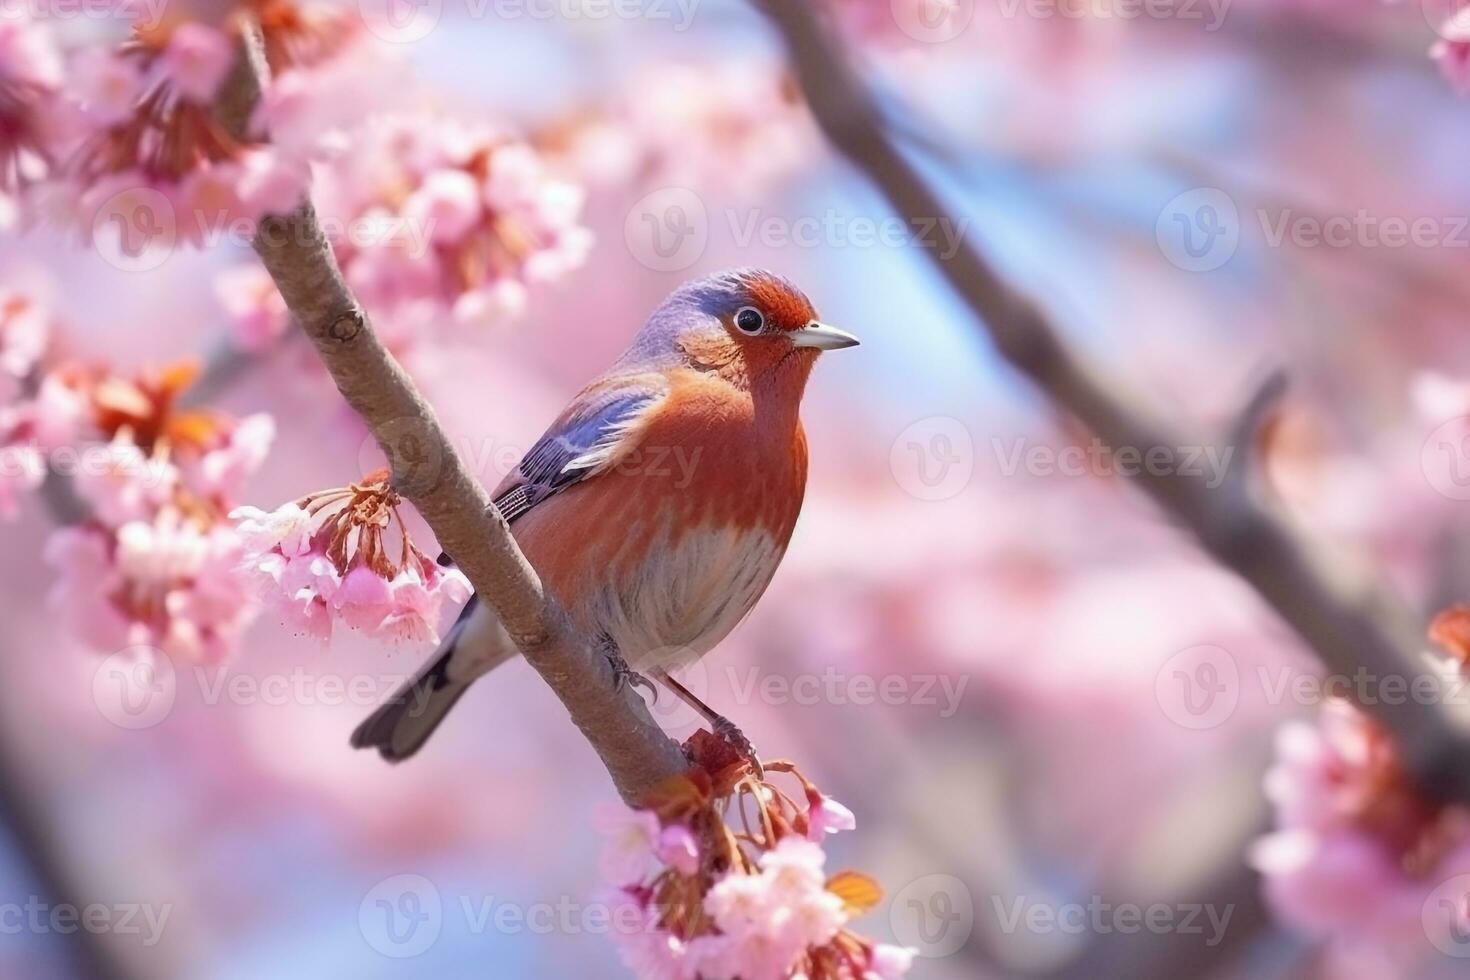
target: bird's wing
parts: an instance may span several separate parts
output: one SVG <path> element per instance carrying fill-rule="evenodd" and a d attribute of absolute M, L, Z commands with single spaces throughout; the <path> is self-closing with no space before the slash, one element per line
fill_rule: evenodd
<path fill-rule="evenodd" d="M 494 501 L 508 521 L 513 521 L 549 497 L 606 469 L 618 459 L 641 421 L 667 394 L 667 382 L 659 375 L 641 375 L 634 378 L 598 382 L 583 390 L 494 492 Z"/>
<path fill-rule="evenodd" d="M 514 521 L 540 503 L 568 487 L 592 477 L 614 463 L 647 412 L 667 397 L 668 383 L 661 375 L 644 375 L 594 382 L 582 391 L 495 489 L 491 499 L 509 523 Z M 454 563 L 447 554 L 439 555 L 439 564 L 447 566 Z"/>

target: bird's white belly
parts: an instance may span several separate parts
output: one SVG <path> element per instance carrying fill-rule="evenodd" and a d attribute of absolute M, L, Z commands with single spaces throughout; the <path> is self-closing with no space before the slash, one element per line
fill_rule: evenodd
<path fill-rule="evenodd" d="M 632 577 L 607 585 L 602 591 L 603 623 L 630 665 L 636 669 L 657 666 L 673 669 L 693 661 L 711 649 L 733 630 L 765 591 L 784 553 L 784 546 L 764 530 L 728 528 L 686 532 L 676 545 L 663 544 L 650 548 L 650 557 Z"/>

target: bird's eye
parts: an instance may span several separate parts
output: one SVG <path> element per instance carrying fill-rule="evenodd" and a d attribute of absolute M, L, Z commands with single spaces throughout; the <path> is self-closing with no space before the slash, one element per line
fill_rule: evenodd
<path fill-rule="evenodd" d="M 757 334 L 762 330 L 765 324 L 765 319 L 762 313 L 754 307 L 746 306 L 737 311 L 734 320 L 735 325 L 741 332 L 752 335 Z"/>

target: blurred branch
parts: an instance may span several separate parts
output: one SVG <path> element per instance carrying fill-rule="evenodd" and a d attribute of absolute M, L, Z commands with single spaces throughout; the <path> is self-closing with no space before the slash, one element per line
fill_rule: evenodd
<path fill-rule="evenodd" d="M 13 839 L 16 853 L 50 909 L 71 908 L 78 914 L 96 899 L 79 892 L 75 877 L 69 873 L 62 858 L 63 848 L 48 830 L 51 824 L 40 811 L 34 794 L 26 791 L 30 781 L 20 765 L 4 747 L 15 739 L 0 739 L 0 828 Z M 67 975 L 83 980 L 133 980 L 133 975 L 123 961 L 111 954 L 105 934 L 89 928 L 77 928 L 67 937 L 65 949 L 71 969 Z"/>
<path fill-rule="evenodd" d="M 482 599 L 491 604 L 520 651 L 557 695 L 605 765 L 624 800 L 632 804 L 665 779 L 688 767 L 680 747 L 657 726 L 631 684 L 620 689 L 609 661 L 597 643 L 575 631 L 520 550 L 503 516 L 464 466 L 428 404 L 382 343 L 344 280 L 309 197 L 290 214 L 265 218 L 253 244 L 292 314 L 317 351 L 342 396 L 369 427 L 391 464 L 394 486 L 413 503 Z M 223 88 L 217 113 L 232 133 L 243 134 L 268 72 L 257 31 L 248 29 L 242 55 Z"/>
<path fill-rule="evenodd" d="M 1351 676 L 1362 670 L 1374 678 L 1405 677 L 1412 683 L 1439 683 L 1411 657 L 1421 646 L 1416 617 L 1362 574 L 1328 564 L 1252 496 L 1243 467 L 1235 466 L 1218 486 L 1206 476 L 1144 468 L 1135 477 L 1143 490 L 1192 533 L 1208 552 L 1251 584 L 1332 670 Z M 1197 446 L 1201 440 L 1182 438 L 1160 419 L 1131 404 L 1120 387 L 1105 380 L 1073 355 L 1038 304 L 1009 285 L 973 243 L 944 251 L 925 241 L 922 246 L 953 290 L 966 302 L 1001 355 L 1056 403 L 1089 427 L 1109 446 L 1138 448 Z M 812 5 L 788 0 L 755 0 L 783 36 L 811 111 L 835 147 L 879 188 L 897 213 L 909 221 L 945 218 L 949 211 L 897 146 L 861 79 Z M 1470 740 L 1442 708 L 1377 699 L 1365 707 L 1392 731 L 1425 790 L 1436 797 L 1470 801 Z"/>
<path fill-rule="evenodd" d="M 178 401 L 180 407 L 189 407 L 207 404 L 215 400 L 262 363 L 268 355 L 284 344 L 284 340 L 261 352 L 243 350 L 232 341 L 226 340 L 217 343 L 206 357 L 202 372 L 195 382 L 180 394 Z"/>

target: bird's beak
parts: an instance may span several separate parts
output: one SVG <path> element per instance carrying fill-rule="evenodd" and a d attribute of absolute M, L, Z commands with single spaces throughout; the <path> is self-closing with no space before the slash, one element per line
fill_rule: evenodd
<path fill-rule="evenodd" d="M 814 349 L 822 351 L 840 349 L 859 345 L 859 339 L 850 333 L 829 325 L 814 321 L 802 328 L 790 332 L 788 336 L 794 346 Z"/>

